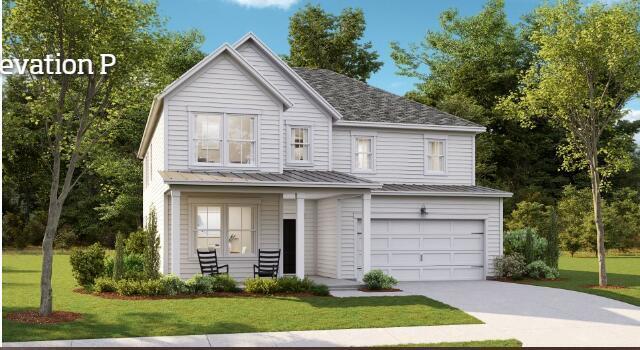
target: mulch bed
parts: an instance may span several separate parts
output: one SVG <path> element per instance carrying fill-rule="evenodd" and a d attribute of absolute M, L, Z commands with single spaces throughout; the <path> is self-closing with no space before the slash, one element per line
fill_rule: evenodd
<path fill-rule="evenodd" d="M 83 316 L 79 313 L 63 311 L 55 311 L 50 315 L 44 317 L 40 315 L 38 311 L 20 311 L 16 312 L 12 312 L 8 313 L 3 318 L 21 323 L 30 324 L 51 324 L 71 322 L 79 319 Z"/>
<path fill-rule="evenodd" d="M 395 288 L 386 289 L 382 289 L 372 290 L 365 287 L 363 287 L 358 289 L 359 291 L 366 292 L 376 293 L 377 292 L 401 292 L 402 290 Z"/>
<path fill-rule="evenodd" d="M 77 288 L 72 290 L 77 293 L 91 295 L 107 299 L 126 300 L 155 300 L 178 299 L 214 298 L 237 297 L 312 297 L 317 296 L 311 293 L 277 293 L 270 295 L 258 294 L 243 292 L 217 292 L 213 293 L 196 295 L 188 294 L 175 295 L 171 296 L 167 295 L 147 296 L 143 295 L 134 295 L 128 296 L 119 294 L 115 292 L 110 292 L 94 293 L 81 288 Z"/>
<path fill-rule="evenodd" d="M 587 285 L 586 288 L 595 289 L 604 289 L 602 290 L 610 289 L 614 290 L 619 289 L 626 289 L 629 287 L 618 285 L 609 285 L 605 287 L 602 287 L 598 285 Z"/>

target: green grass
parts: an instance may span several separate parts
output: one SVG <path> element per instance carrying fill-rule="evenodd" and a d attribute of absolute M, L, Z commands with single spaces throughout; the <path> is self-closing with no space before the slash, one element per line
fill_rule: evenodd
<path fill-rule="evenodd" d="M 541 286 L 552 287 L 573 290 L 601 296 L 622 301 L 634 305 L 640 306 L 640 256 L 610 256 L 606 258 L 606 263 L 608 279 L 608 284 L 612 286 L 616 285 L 627 287 L 623 289 L 609 289 L 589 288 L 588 286 L 598 285 L 598 265 L 596 257 L 579 257 L 561 256 L 559 261 L 560 275 L 560 279 L 556 281 L 545 281 L 527 280 L 524 282 Z"/>
<path fill-rule="evenodd" d="M 478 341 L 456 342 L 427 343 L 411 344 L 392 345 L 388 347 L 456 347 L 521 347 L 522 343 L 515 339 L 507 339 L 503 340 L 490 340 Z"/>
<path fill-rule="evenodd" d="M 72 291 L 76 286 L 71 274 L 68 255 L 56 255 L 54 259 L 54 309 L 82 313 L 83 319 L 71 323 L 46 325 L 27 325 L 3 320 L 3 341 L 16 341 L 146 336 L 305 330 L 460 324 L 482 323 L 475 318 L 457 309 L 422 296 L 366 297 L 356 298 L 311 297 L 213 298 L 150 300 L 137 301 L 105 299 L 91 295 L 78 294 Z M 38 308 L 41 256 L 33 254 L 13 254 L 5 252 L 3 256 L 3 318 L 6 312 Z"/>

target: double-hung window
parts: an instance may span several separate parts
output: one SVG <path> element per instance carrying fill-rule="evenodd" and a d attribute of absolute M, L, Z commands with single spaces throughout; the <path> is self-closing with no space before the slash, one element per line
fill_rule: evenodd
<path fill-rule="evenodd" d="M 195 165 L 240 166 L 256 165 L 256 116 L 218 113 L 203 113 L 194 115 L 193 138 L 193 157 Z"/>
<path fill-rule="evenodd" d="M 439 173 L 444 174 L 446 171 L 446 139 L 430 138 L 425 138 L 425 173 L 437 174 Z"/>
<path fill-rule="evenodd" d="M 311 128 L 306 126 L 293 126 L 289 128 L 289 152 L 288 161 L 291 163 L 311 163 Z"/>
<path fill-rule="evenodd" d="M 255 245 L 257 233 L 256 222 L 257 207 L 250 205 L 198 205 L 194 207 L 195 215 L 195 245 L 198 250 L 217 250 L 218 254 L 225 256 L 242 256 L 255 254 Z"/>
<path fill-rule="evenodd" d="M 354 136 L 354 140 L 353 169 L 354 172 L 373 172 L 375 169 L 374 165 L 375 161 L 374 156 L 375 144 L 375 140 L 373 136 Z"/>

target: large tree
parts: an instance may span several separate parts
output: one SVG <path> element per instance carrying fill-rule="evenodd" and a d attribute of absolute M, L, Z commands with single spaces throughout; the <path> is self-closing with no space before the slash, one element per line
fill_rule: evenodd
<path fill-rule="evenodd" d="M 296 12 L 290 19 L 289 34 L 290 54 L 284 57 L 290 65 L 300 67 L 323 68 L 335 71 L 363 81 L 367 80 L 371 74 L 377 72 L 383 63 L 378 60 L 379 56 L 377 52 L 373 50 L 371 42 L 360 43 L 366 27 L 364 12 L 360 9 L 345 8 L 339 16 L 325 12 L 319 5 L 309 5 Z"/>
<path fill-rule="evenodd" d="M 487 132 L 478 136 L 476 171 L 479 183 L 514 191 L 514 199 L 505 202 L 505 211 L 509 212 L 516 202 L 522 200 L 534 200 L 549 204 L 560 195 L 563 186 L 570 182 L 568 174 L 558 171 L 560 164 L 555 155 L 555 146 L 563 137 L 561 132 L 543 120 L 538 120 L 535 130 L 527 130 L 494 109 L 499 100 L 517 87 L 520 73 L 529 66 L 534 49 L 527 39 L 527 29 L 510 24 L 505 13 L 503 0 L 489 0 L 480 12 L 473 16 L 461 17 L 456 9 L 445 10 L 440 16 L 440 31 L 428 31 L 422 42 L 403 49 L 397 42 L 392 43 L 392 57 L 398 68 L 398 74 L 419 79 L 415 90 L 408 93 L 408 97 L 471 120 L 487 127 Z"/>
<path fill-rule="evenodd" d="M 159 82 L 152 72 L 166 54 L 162 43 L 167 34 L 162 28 L 156 10 L 156 4 L 131 0 L 64 0 L 58 1 L 36 0 L 18 0 L 4 3 L 3 9 L 5 17 L 3 41 L 5 57 L 18 58 L 43 58 L 51 54 L 59 54 L 61 59 L 91 59 L 95 67 L 94 73 L 70 75 L 31 75 L 20 78 L 24 108 L 11 107 L 15 118 L 24 117 L 41 141 L 37 158 L 30 161 L 46 161 L 49 182 L 45 206 L 47 217 L 42 244 L 43 251 L 40 310 L 41 316 L 52 313 L 52 291 L 51 287 L 53 244 L 64 207 L 74 188 L 81 187 L 97 166 L 93 161 L 96 154 L 109 154 L 108 149 L 116 149 L 114 135 L 122 135 L 115 129 L 130 120 L 122 105 L 144 103 L 137 98 L 149 96 L 158 91 Z M 101 75 L 100 54 L 114 54 L 117 60 L 115 65 Z M 120 140 L 120 145 L 138 144 L 138 136 L 134 139 Z M 129 163 L 132 168 L 139 168 L 139 164 Z M 10 77 L 17 80 L 21 77 Z"/>
<path fill-rule="evenodd" d="M 578 0 L 563 0 L 554 6 L 542 6 L 534 12 L 531 40 L 538 47 L 533 64 L 523 77 L 522 85 L 503 104 L 505 110 L 513 112 L 518 119 L 527 126 L 534 117 L 545 118 L 566 131 L 567 142 L 561 148 L 565 169 L 587 169 L 590 179 L 594 218 L 597 234 L 597 245 L 599 269 L 599 286 L 607 286 L 607 279 L 605 261 L 605 238 L 602 201 L 602 181 L 619 171 L 630 169 L 632 165 L 628 134 L 618 132 L 617 126 L 623 115 L 622 109 L 628 101 L 637 96 L 640 89 L 640 2 L 635 0 L 621 2 L 610 5 L 597 2 L 583 8 Z"/>

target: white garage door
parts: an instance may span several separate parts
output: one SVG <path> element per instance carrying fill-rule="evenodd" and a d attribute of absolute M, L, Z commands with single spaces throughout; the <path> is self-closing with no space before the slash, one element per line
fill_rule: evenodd
<path fill-rule="evenodd" d="M 480 220 L 372 220 L 371 253 L 371 264 L 373 269 L 380 269 L 390 274 L 401 281 L 448 280 L 475 280 L 484 279 L 484 222 Z"/>

